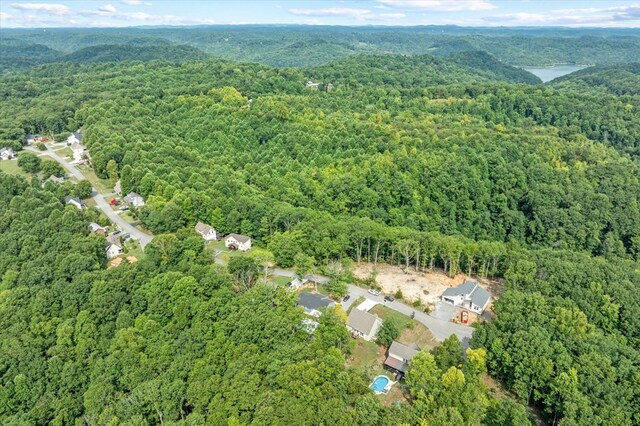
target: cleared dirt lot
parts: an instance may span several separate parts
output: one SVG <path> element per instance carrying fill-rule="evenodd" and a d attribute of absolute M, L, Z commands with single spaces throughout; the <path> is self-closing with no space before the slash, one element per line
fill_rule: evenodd
<path fill-rule="evenodd" d="M 433 307 L 445 290 L 450 287 L 455 287 L 462 284 L 467 275 L 459 274 L 452 278 L 441 272 L 418 272 L 410 268 L 406 271 L 401 267 L 384 264 L 378 264 L 375 269 L 376 273 L 376 281 L 385 294 L 394 294 L 399 288 L 402 292 L 403 298 L 407 301 L 412 302 L 419 299 L 425 304 Z M 354 274 L 357 278 L 366 279 L 370 277 L 374 268 L 373 263 L 360 263 L 355 266 Z M 499 283 L 484 279 L 478 279 L 480 286 L 491 292 L 494 299 L 503 291 Z"/>

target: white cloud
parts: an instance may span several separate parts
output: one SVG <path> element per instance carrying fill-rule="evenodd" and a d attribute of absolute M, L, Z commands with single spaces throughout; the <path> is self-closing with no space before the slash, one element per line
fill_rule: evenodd
<path fill-rule="evenodd" d="M 139 5 L 143 4 L 143 1 L 141 0 L 121 0 L 120 2 L 127 5 Z"/>
<path fill-rule="evenodd" d="M 384 19 L 400 19 L 406 17 L 406 14 L 404 13 L 384 13 L 377 15 L 379 18 Z"/>
<path fill-rule="evenodd" d="M 557 9 L 543 13 L 516 13 L 486 16 L 481 19 L 487 23 L 500 25 L 547 26 L 555 25 L 558 26 L 597 26 L 601 27 L 618 26 L 630 26 L 630 23 L 635 21 L 640 24 L 640 4 L 634 4 L 627 6 L 621 6 L 602 8 Z"/>
<path fill-rule="evenodd" d="M 488 0 L 377 0 L 378 2 L 387 7 L 399 9 L 419 9 L 431 11 L 445 12 L 460 11 L 481 11 L 494 9 L 497 7 Z"/>
<path fill-rule="evenodd" d="M 304 23 L 318 25 L 322 22 L 316 18 L 320 17 L 330 17 L 349 18 L 361 21 L 374 21 L 394 19 L 400 19 L 406 16 L 404 13 L 375 13 L 369 9 L 349 8 L 326 8 L 322 9 L 289 9 L 289 13 L 299 16 L 314 17 L 314 19 L 308 19 Z"/>
<path fill-rule="evenodd" d="M 373 12 L 367 9 L 349 8 L 326 8 L 322 9 L 289 9 L 289 12 L 295 15 L 302 16 L 327 17 L 347 17 L 359 20 L 365 19 L 369 16 L 373 15 Z"/>
<path fill-rule="evenodd" d="M 98 10 L 103 12 L 110 13 L 114 13 L 118 10 L 113 6 L 114 5 L 108 4 L 98 8 Z"/>
<path fill-rule="evenodd" d="M 61 16 L 70 14 L 70 10 L 66 5 L 60 4 L 33 3 L 14 3 L 10 5 L 14 9 L 30 12 L 44 13 L 49 14 Z"/>
<path fill-rule="evenodd" d="M 0 12 L 0 20 L 8 20 L 12 18 L 12 15 L 8 14 L 9 13 Z"/>

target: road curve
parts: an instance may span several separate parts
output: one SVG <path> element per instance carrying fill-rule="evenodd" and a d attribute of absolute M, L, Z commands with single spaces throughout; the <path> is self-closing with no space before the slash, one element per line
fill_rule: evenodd
<path fill-rule="evenodd" d="M 95 201 L 97 206 L 109 219 L 113 223 L 117 225 L 120 230 L 129 234 L 140 242 L 141 247 L 144 248 L 154 237 L 145 233 L 130 224 L 123 219 L 113 210 L 105 199 L 103 194 L 98 193 L 94 187 L 92 197 Z M 84 174 L 73 165 L 53 151 L 40 151 L 32 147 L 25 147 L 25 149 L 33 152 L 39 155 L 47 155 L 62 165 L 72 176 L 78 180 L 85 180 Z"/>
<path fill-rule="evenodd" d="M 437 318 L 396 300 L 392 302 L 385 301 L 383 295 L 377 296 L 368 293 L 368 289 L 362 288 L 355 285 L 348 285 L 348 294 L 351 296 L 349 300 L 341 304 L 346 311 L 357 298 L 363 296 L 400 313 L 409 316 L 414 315 L 414 319 L 427 327 L 433 334 L 436 339 L 440 342 L 454 334 L 459 338 L 465 348 L 469 347 L 469 341 L 475 329 L 472 327 Z M 273 275 L 290 277 L 294 275 L 294 271 L 276 268 L 272 268 L 269 272 Z"/>

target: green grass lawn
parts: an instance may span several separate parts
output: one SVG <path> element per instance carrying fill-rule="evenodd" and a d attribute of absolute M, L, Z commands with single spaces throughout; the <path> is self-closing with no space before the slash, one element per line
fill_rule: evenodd
<path fill-rule="evenodd" d="M 351 354 L 347 360 L 347 366 L 358 369 L 362 369 L 367 372 L 367 374 L 371 376 L 379 374 L 382 370 L 380 359 L 382 355 L 382 349 L 374 342 L 369 342 L 362 339 L 356 339 L 355 345 Z"/>
<path fill-rule="evenodd" d="M 31 176 L 22 170 L 17 164 L 17 159 L 14 160 L 0 160 L 0 170 L 8 174 L 18 175 L 25 176 Z"/>
<path fill-rule="evenodd" d="M 69 158 L 73 156 L 73 154 L 72 150 L 68 147 L 66 147 L 59 149 L 53 151 L 56 153 L 56 154 L 64 158 L 66 157 Z"/>
<path fill-rule="evenodd" d="M 282 276 L 278 276 L 276 277 L 272 277 L 271 276 L 270 281 L 278 285 L 285 286 L 290 280 L 290 278 L 288 277 Z"/>
<path fill-rule="evenodd" d="M 126 255 L 129 256 L 134 256 L 138 258 L 138 260 L 142 259 L 143 256 L 144 258 L 144 253 L 138 241 L 135 241 L 131 239 L 130 239 L 125 243 L 125 247 Z"/>
<path fill-rule="evenodd" d="M 134 218 L 129 211 L 123 211 L 119 216 L 126 221 L 126 222 L 131 224 L 132 223 L 137 222 L 137 219 Z"/>
<path fill-rule="evenodd" d="M 98 192 L 104 194 L 113 192 L 113 186 L 109 180 L 101 179 L 97 176 L 89 166 L 78 166 L 78 168 L 86 178 Z"/>
<path fill-rule="evenodd" d="M 393 310 L 383 305 L 378 304 L 369 311 L 370 313 L 375 314 L 379 317 L 384 320 L 388 319 L 392 321 L 396 326 L 399 330 L 403 330 L 411 320 L 408 316 L 404 315 Z"/>

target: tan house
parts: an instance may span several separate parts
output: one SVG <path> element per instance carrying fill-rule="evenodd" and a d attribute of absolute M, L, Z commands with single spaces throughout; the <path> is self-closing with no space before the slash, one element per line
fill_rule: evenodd
<path fill-rule="evenodd" d="M 202 236 L 202 237 L 205 241 L 209 241 L 216 240 L 217 238 L 217 232 L 214 228 L 209 225 L 202 222 L 198 222 L 195 227 L 195 231 Z"/>
<path fill-rule="evenodd" d="M 409 346 L 403 344 L 396 341 L 393 341 L 388 351 L 388 356 L 384 363 L 385 368 L 397 374 L 404 375 L 409 368 L 409 365 L 414 356 L 419 352 L 419 348 L 415 345 Z"/>
<path fill-rule="evenodd" d="M 247 251 L 251 248 L 252 242 L 251 238 L 247 236 L 232 233 L 228 235 L 225 239 L 225 246 L 233 250 Z"/>
<path fill-rule="evenodd" d="M 375 315 L 360 309 L 352 309 L 347 319 L 346 327 L 354 337 L 361 337 L 366 340 L 370 341 L 376 338 L 379 330 L 382 325 L 381 319 Z"/>

